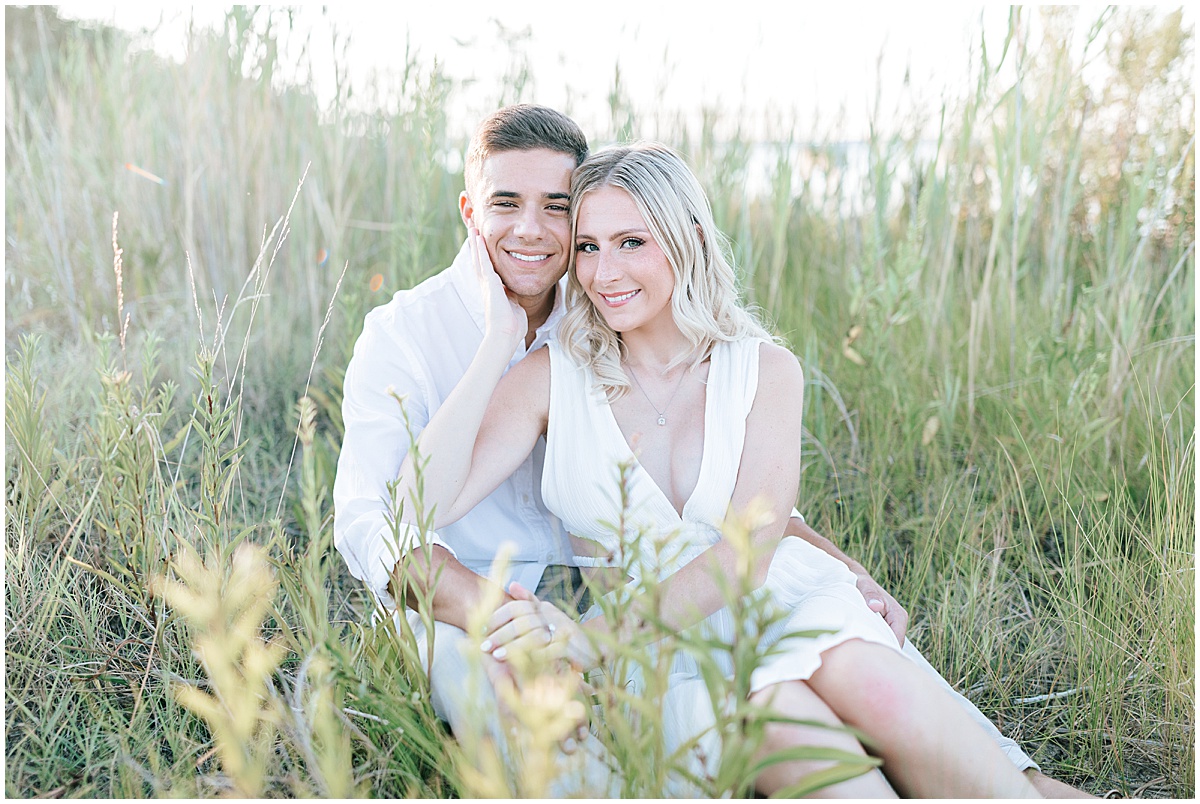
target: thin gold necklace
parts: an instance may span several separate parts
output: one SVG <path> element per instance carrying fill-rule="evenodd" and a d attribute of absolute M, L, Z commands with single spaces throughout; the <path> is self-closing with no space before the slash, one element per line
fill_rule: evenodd
<path fill-rule="evenodd" d="M 654 404 L 642 386 L 630 364 L 626 364 L 626 368 L 636 385 L 652 408 L 658 414 L 657 423 L 660 426 L 666 426 L 666 420 L 665 414 L 678 392 L 682 384 L 683 379 L 686 374 L 686 369 L 682 372 L 676 386 L 664 408 L 660 411 Z"/>

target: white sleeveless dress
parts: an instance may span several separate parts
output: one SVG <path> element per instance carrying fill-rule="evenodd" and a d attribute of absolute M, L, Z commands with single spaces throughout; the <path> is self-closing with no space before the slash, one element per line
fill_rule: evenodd
<path fill-rule="evenodd" d="M 749 339 L 731 343 L 721 342 L 713 349 L 706 390 L 703 452 L 697 484 L 680 515 L 636 459 L 590 369 L 578 366 L 555 341 L 550 342 L 551 384 L 546 456 L 542 484 L 543 501 L 573 535 L 598 542 L 597 555 L 621 556 L 623 546 L 614 526 L 620 515 L 619 465 L 630 466 L 627 477 L 628 506 L 624 531 L 626 541 L 639 534 L 667 544 L 656 562 L 633 567 L 633 575 L 666 577 L 718 541 L 738 473 L 745 436 L 745 423 L 757 390 L 760 339 Z M 841 562 L 802 539 L 788 537 L 778 547 L 761 594 L 768 594 L 787 616 L 773 624 L 765 635 L 764 646 L 778 646 L 751 676 L 752 692 L 785 680 L 806 679 L 821 665 L 821 652 L 855 637 L 900 650 L 895 636 L 882 617 L 870 610 L 856 587 L 853 573 Z M 694 627 L 728 642 L 732 635 L 732 619 L 724 608 Z M 677 652 L 672 679 L 699 678 L 699 669 L 685 652 Z M 813 637 L 783 637 L 815 628 L 832 632 Z M 599 563 L 580 556 L 579 564 Z M 732 665 L 724 665 L 726 675 L 732 675 Z"/>

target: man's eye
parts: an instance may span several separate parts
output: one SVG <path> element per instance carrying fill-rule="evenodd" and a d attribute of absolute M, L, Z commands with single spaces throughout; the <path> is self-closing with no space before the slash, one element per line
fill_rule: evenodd
<path fill-rule="evenodd" d="M 547 207 L 547 210 L 552 212 L 559 213 L 566 213 L 570 210 L 567 206 L 558 204 L 552 204 Z"/>
<path fill-rule="evenodd" d="M 633 237 L 624 239 L 621 244 L 622 248 L 636 248 L 643 245 L 644 241 L 638 238 L 631 238 Z"/>
<path fill-rule="evenodd" d="M 577 244 L 576 248 L 577 252 L 584 253 L 593 253 L 598 250 L 596 244 L 584 242 Z"/>
<path fill-rule="evenodd" d="M 498 207 L 516 207 L 515 203 L 510 201 L 498 201 L 494 202 L 493 206 Z"/>

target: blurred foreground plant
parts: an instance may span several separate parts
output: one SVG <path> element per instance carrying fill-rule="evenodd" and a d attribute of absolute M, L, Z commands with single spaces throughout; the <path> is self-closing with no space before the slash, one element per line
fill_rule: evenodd
<path fill-rule="evenodd" d="M 663 621 L 661 581 L 675 564 L 681 544 L 677 532 L 628 532 L 630 463 L 617 468 L 619 512 L 611 527 L 620 535 L 618 552 L 608 562 L 641 579 L 609 590 L 588 582 L 597 605 L 592 613 L 603 615 L 610 627 L 602 632 L 585 631 L 603 665 L 583 678 L 564 661 L 512 645 L 500 673 L 487 667 L 491 655 L 468 650 L 467 696 L 478 704 L 467 716 L 473 722 L 458 734 L 454 750 L 465 795 L 476 797 L 542 797 L 567 794 L 600 797 L 752 796 L 757 775 L 777 762 L 816 761 L 825 765 L 783 793 L 802 796 L 878 767 L 878 761 L 836 750 L 802 747 L 763 756 L 766 730 L 776 723 L 799 723 L 749 701 L 750 679 L 755 669 L 785 641 L 818 635 L 821 631 L 784 633 L 768 648 L 763 640 L 787 615 L 766 595 L 755 593 L 752 570 L 759 558 L 750 538 L 765 514 L 757 509 L 727 517 L 721 536 L 733 544 L 739 557 L 736 577 L 714 577 L 733 622 L 733 641 L 715 637 L 700 624 L 678 633 Z M 501 555 L 493 566 L 493 593 L 472 612 L 468 644 L 482 643 L 486 621 L 497 606 L 506 559 Z M 572 754 L 562 752 L 588 713 L 592 736 Z M 804 725 L 831 728 L 825 724 L 803 721 Z M 401 561 L 401 574 L 414 569 Z"/>
<path fill-rule="evenodd" d="M 206 685 L 183 682 L 176 687 L 176 696 L 189 709 L 204 719 L 213 736 L 217 755 L 238 796 L 255 797 L 262 795 L 279 725 L 278 697 L 270 680 L 286 653 L 284 646 L 262 639 L 261 627 L 278 586 L 260 549 L 249 545 L 238 546 L 229 566 L 222 566 L 215 554 L 204 560 L 186 541 L 171 563 L 177 580 L 166 577 L 157 578 L 151 587 L 188 622 L 192 635 L 193 649 L 209 680 Z"/>

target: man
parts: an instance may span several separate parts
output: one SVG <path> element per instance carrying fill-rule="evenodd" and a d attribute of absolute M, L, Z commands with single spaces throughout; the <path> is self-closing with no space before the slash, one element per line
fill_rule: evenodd
<path fill-rule="evenodd" d="M 335 485 L 335 541 L 354 576 L 364 581 L 387 610 L 397 607 L 388 583 L 405 553 L 438 577 L 430 603 L 435 623 L 435 648 L 430 677 L 434 707 L 459 735 L 468 725 L 463 679 L 467 665 L 461 654 L 469 614 L 489 593 L 502 602 L 512 598 L 486 578 L 502 545 L 512 550 L 503 586 L 514 580 L 544 598 L 564 600 L 581 586 L 568 536 L 539 498 L 543 443 L 510 479 L 465 517 L 421 542 L 418 534 L 400 525 L 401 543 L 396 542 L 389 485 L 415 437 L 461 378 L 483 338 L 483 300 L 465 242 L 452 266 L 369 313 L 346 374 L 343 409 L 345 433 Z M 569 193 L 571 171 L 587 156 L 586 139 L 571 119 L 544 107 L 517 105 L 499 110 L 484 121 L 471 141 L 465 163 L 465 189 L 458 201 L 463 222 L 480 230 L 491 261 L 512 297 L 527 312 L 528 334 L 509 366 L 552 339 L 563 310 L 562 279 L 570 256 Z M 850 566 L 869 605 L 887 620 L 903 644 L 908 615 L 859 565 L 806 525 L 801 517 L 792 517 L 785 533 L 810 541 Z M 990 733 L 1045 796 L 1064 797 L 1080 792 L 1045 777 L 1013 741 L 1003 737 L 971 703 L 958 695 L 959 700 Z M 909 643 L 903 649 L 912 659 L 942 680 Z M 418 619 L 409 613 L 415 632 L 424 633 Z"/>

